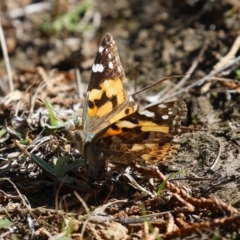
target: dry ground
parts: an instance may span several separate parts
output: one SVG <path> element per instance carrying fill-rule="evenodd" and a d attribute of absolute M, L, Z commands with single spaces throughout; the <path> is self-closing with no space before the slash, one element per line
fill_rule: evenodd
<path fill-rule="evenodd" d="M 13 84 L 10 83 L 11 76 L 7 75 L 6 67 L 8 63 L 3 50 L 0 65 L 0 102 L 1 106 L 0 119 L 0 171 L 1 175 L 0 206 L 1 215 L 0 228 L 1 239 L 171 239 L 175 238 L 208 239 L 238 239 L 240 235 L 240 150 L 240 97 L 239 93 L 240 65 L 240 51 L 239 0 L 213 1 L 148 1 L 128 0 L 118 1 L 113 0 L 101 1 L 39 1 L 34 4 L 30 0 L 20 1 L 9 0 L 1 4 L 2 14 L 2 27 L 6 42 L 6 52 L 10 59 L 10 65 Z M 133 166 L 127 170 L 122 166 L 110 165 L 103 179 L 90 186 L 85 180 L 87 175 L 85 167 L 81 167 L 81 157 L 68 137 L 68 131 L 62 126 L 75 119 L 77 115 L 81 115 L 81 106 L 89 79 L 91 67 L 100 40 L 107 31 L 114 36 L 127 78 L 125 82 L 126 87 L 132 93 L 158 81 L 165 77 L 173 76 L 169 80 L 150 88 L 135 97 L 141 107 L 147 104 L 178 99 L 186 101 L 188 113 L 182 125 L 182 133 L 180 137 L 181 148 L 170 164 L 157 168 Z M 48 112 L 44 103 L 47 97 L 54 107 L 53 113 Z M 62 125 L 53 127 L 54 122 L 49 121 L 49 115 L 59 119 L 54 123 Z M 82 83 L 77 85 L 77 72 L 73 70 L 79 69 Z M 32 152 L 40 158 L 32 157 Z"/>

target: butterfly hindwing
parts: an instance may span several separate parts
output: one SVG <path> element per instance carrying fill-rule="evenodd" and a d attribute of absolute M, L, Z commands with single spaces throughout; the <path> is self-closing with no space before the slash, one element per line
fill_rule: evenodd
<path fill-rule="evenodd" d="M 170 134 L 173 136 L 177 134 L 180 127 L 180 124 L 183 118 L 185 117 L 187 109 L 186 108 L 186 104 L 182 101 L 176 101 L 174 102 L 169 102 L 152 106 L 136 112 L 132 114 L 121 119 L 108 127 L 104 132 L 101 138 L 109 137 L 124 133 L 129 131 L 138 133 L 145 132 L 160 132 L 166 134 Z"/>
<path fill-rule="evenodd" d="M 106 157 L 109 161 L 126 163 L 128 161 L 135 161 L 141 164 L 153 164 L 163 162 L 171 158 L 176 152 L 179 146 L 175 138 L 175 137 L 179 132 L 181 120 L 185 117 L 186 111 L 186 106 L 184 102 L 180 101 L 176 101 L 152 106 L 141 111 L 136 112 L 114 123 L 105 130 L 99 138 L 99 142 L 98 144 L 102 150 L 102 154 L 106 154 Z"/>

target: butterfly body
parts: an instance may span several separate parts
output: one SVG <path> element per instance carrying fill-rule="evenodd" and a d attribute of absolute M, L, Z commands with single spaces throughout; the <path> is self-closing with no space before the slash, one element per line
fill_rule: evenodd
<path fill-rule="evenodd" d="M 180 124 L 181 120 L 185 117 L 187 110 L 184 102 L 180 101 L 164 103 L 139 110 L 137 104 L 130 95 L 123 87 L 123 82 L 125 75 L 117 50 L 117 48 L 111 34 L 107 33 L 101 42 L 92 68 L 92 72 L 87 92 L 85 105 L 83 110 L 82 125 L 70 133 L 76 146 L 82 155 L 89 163 L 89 173 L 91 178 L 96 179 L 103 172 L 106 160 L 115 163 L 129 164 L 132 161 L 142 164 L 157 164 L 169 160 L 176 153 L 178 146 L 175 137 L 179 132 Z"/>

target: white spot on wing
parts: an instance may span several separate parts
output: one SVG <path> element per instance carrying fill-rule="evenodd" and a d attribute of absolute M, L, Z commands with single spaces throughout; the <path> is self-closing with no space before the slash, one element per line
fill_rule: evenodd
<path fill-rule="evenodd" d="M 139 144 L 134 144 L 131 149 L 131 151 L 140 151 L 144 149 L 144 146 Z"/>
<path fill-rule="evenodd" d="M 148 117 L 154 117 L 155 115 L 153 112 L 146 110 L 142 111 L 140 111 L 139 114 L 144 115 Z"/>
<path fill-rule="evenodd" d="M 129 122 L 131 121 L 123 120 L 125 121 L 120 121 L 120 122 L 116 124 L 119 128 L 132 128 L 136 127 L 136 124 Z"/>
<path fill-rule="evenodd" d="M 161 108 L 165 108 L 168 107 L 164 104 L 159 104 L 158 107 Z"/>
<path fill-rule="evenodd" d="M 110 60 L 112 57 L 112 56 L 109 52 L 108 57 Z"/>
<path fill-rule="evenodd" d="M 131 95 L 129 98 L 129 102 L 135 102 L 135 101 Z"/>
<path fill-rule="evenodd" d="M 102 64 L 93 64 L 92 69 L 92 70 L 94 73 L 99 72 L 103 72 L 104 68 Z"/>
<path fill-rule="evenodd" d="M 108 65 L 110 69 L 113 69 L 113 63 L 110 61 Z"/>
<path fill-rule="evenodd" d="M 101 46 L 100 46 L 98 51 L 100 52 L 98 53 L 103 53 L 101 52 L 105 49 Z"/>
<path fill-rule="evenodd" d="M 168 115 L 164 115 L 163 114 L 162 119 L 166 120 L 170 117 Z"/>

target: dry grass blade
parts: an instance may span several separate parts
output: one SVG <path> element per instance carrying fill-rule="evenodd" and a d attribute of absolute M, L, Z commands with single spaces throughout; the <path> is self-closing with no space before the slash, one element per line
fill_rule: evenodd
<path fill-rule="evenodd" d="M 12 72 L 9 59 L 6 43 L 3 30 L 2 27 L 2 22 L 1 22 L 0 23 L 0 37 L 1 45 L 4 57 L 4 61 L 6 65 L 8 77 L 10 92 L 13 92 L 14 90 L 12 74 Z M 0 17 L 0 22 L 1 20 L 1 19 Z"/>
<path fill-rule="evenodd" d="M 202 78 L 187 86 L 181 89 L 174 92 L 175 93 L 169 94 L 170 95 L 164 97 L 156 103 L 155 104 L 164 102 L 170 99 L 186 92 L 190 89 L 194 88 L 196 86 L 200 86 L 210 79 L 214 76 L 223 71 L 236 64 L 239 63 L 240 59 L 240 56 L 239 56 L 234 59 L 234 60 L 229 63 L 226 64 L 220 68 L 212 71 L 208 74 Z"/>

